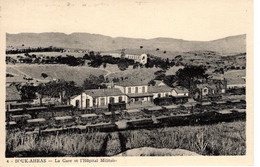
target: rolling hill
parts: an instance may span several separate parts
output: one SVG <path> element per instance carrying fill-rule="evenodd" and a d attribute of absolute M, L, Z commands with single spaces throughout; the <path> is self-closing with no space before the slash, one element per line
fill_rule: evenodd
<path fill-rule="evenodd" d="M 208 50 L 217 52 L 222 53 L 237 53 L 246 52 L 246 34 L 241 35 L 233 36 L 228 37 L 211 41 L 188 41 L 180 39 L 168 38 L 155 38 L 151 39 L 131 38 L 118 37 L 114 38 L 107 36 L 97 34 L 81 33 L 63 34 L 65 33 L 21 33 L 19 34 L 6 34 L 6 40 L 7 46 L 12 46 L 16 48 L 27 47 L 47 47 L 52 46 L 65 48 L 72 49 L 87 49 L 97 51 L 106 51 L 117 50 L 121 49 L 126 48 L 130 50 L 139 50 L 142 45 L 144 50 L 155 51 L 158 47 L 161 51 L 163 50 L 171 52 L 185 52 L 199 50 Z"/>

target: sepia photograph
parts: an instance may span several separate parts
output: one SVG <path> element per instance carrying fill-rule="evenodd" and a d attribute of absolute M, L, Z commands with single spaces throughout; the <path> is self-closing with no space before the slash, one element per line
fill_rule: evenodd
<path fill-rule="evenodd" d="M 77 162 L 81 163 L 92 161 L 115 163 L 119 157 L 206 157 L 246 157 L 252 153 L 253 131 L 247 131 L 253 122 L 252 65 L 253 54 L 252 49 L 252 0 L 228 0 L 224 1 L 196 0 L 153 1 L 149 0 L 131 1 L 86 1 L 82 0 L 72 1 L 15 1 L 5 2 L 2 13 L 4 18 L 2 36 L 4 42 L 0 47 L 4 49 L 3 66 L 5 78 L 1 86 L 5 92 L 3 99 L 2 116 L 4 136 L 4 155 L 7 163 L 32 163 L 48 160 L 30 158 L 80 157 Z M 90 157 L 105 157 L 100 159 L 83 159 Z M 61 162 L 67 163 L 70 161 L 62 158 Z M 57 163 L 56 159 L 47 162 Z"/>

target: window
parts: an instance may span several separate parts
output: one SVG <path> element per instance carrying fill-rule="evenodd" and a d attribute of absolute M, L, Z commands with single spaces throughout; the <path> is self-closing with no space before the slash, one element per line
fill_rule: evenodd
<path fill-rule="evenodd" d="M 93 105 L 96 105 L 96 98 L 93 98 Z"/>
<path fill-rule="evenodd" d="M 128 93 L 131 93 L 131 87 L 128 88 Z"/>
<path fill-rule="evenodd" d="M 78 107 L 79 109 L 79 100 L 76 100 L 76 105 L 75 103 L 77 109 Z"/>
<path fill-rule="evenodd" d="M 169 97 L 169 94 L 168 93 L 164 94 L 167 96 L 165 97 Z"/>
<path fill-rule="evenodd" d="M 123 101 L 123 97 L 121 96 L 119 96 L 119 102 L 122 102 Z"/>
<path fill-rule="evenodd" d="M 110 103 L 114 103 L 114 97 L 110 97 L 109 101 Z"/>
<path fill-rule="evenodd" d="M 145 93 L 145 86 L 142 87 L 142 92 Z"/>
<path fill-rule="evenodd" d="M 89 108 L 90 104 L 90 100 L 88 99 L 86 99 L 86 108 Z"/>
<path fill-rule="evenodd" d="M 100 105 L 103 106 L 105 105 L 105 98 L 101 98 L 100 101 Z"/>
<path fill-rule="evenodd" d="M 207 91 L 206 87 L 204 90 L 204 93 L 208 92 Z"/>
<path fill-rule="evenodd" d="M 160 92 L 158 95 L 158 98 L 162 97 L 161 96 Z"/>
<path fill-rule="evenodd" d="M 138 87 L 135 87 L 135 93 L 138 93 Z"/>

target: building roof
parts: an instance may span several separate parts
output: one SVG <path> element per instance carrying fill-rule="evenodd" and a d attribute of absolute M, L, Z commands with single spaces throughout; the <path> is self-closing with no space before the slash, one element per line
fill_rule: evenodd
<path fill-rule="evenodd" d="M 163 109 L 161 106 L 156 106 L 148 108 L 149 111 L 153 111 Z"/>
<path fill-rule="evenodd" d="M 174 87 L 173 90 L 175 90 L 178 94 L 181 93 L 189 93 L 188 89 L 185 88 L 180 86 L 176 86 L 178 87 Z"/>
<path fill-rule="evenodd" d="M 133 86 L 147 86 L 147 83 L 143 83 L 146 81 L 138 80 L 133 80 L 127 79 L 127 80 L 117 83 L 113 84 L 115 85 L 124 86 L 122 87 Z"/>
<path fill-rule="evenodd" d="M 26 121 L 29 123 L 34 123 L 47 121 L 43 118 L 38 118 L 36 119 L 30 119 Z"/>
<path fill-rule="evenodd" d="M 155 81 L 155 85 L 153 86 L 159 86 L 166 85 L 163 81 L 159 80 L 153 80 Z"/>
<path fill-rule="evenodd" d="M 216 85 L 204 84 L 197 84 L 197 88 L 202 89 L 206 87 L 208 88 L 215 89 L 216 87 Z"/>
<path fill-rule="evenodd" d="M 117 88 L 111 88 L 107 89 L 95 89 L 85 90 L 84 92 L 88 95 L 94 97 L 100 97 L 115 96 L 124 95 L 124 93 L 123 93 Z"/>
<path fill-rule="evenodd" d="M 92 113 L 94 114 L 84 114 L 80 116 L 84 118 L 89 117 L 96 117 L 98 115 L 96 114 Z"/>
<path fill-rule="evenodd" d="M 15 86 L 6 86 L 6 101 L 19 101 L 21 100 L 21 96 L 19 92 Z"/>
<path fill-rule="evenodd" d="M 246 80 L 243 78 L 238 78 L 236 79 L 228 79 L 227 81 L 227 85 L 231 85 L 240 84 L 246 84 Z"/>
<path fill-rule="evenodd" d="M 140 110 L 136 109 L 130 109 L 132 110 L 127 110 L 127 113 L 137 113 L 142 112 Z"/>
<path fill-rule="evenodd" d="M 135 93 L 131 94 L 127 94 L 127 96 L 131 98 L 138 97 L 151 97 L 154 95 L 151 93 Z"/>
<path fill-rule="evenodd" d="M 61 120 L 72 119 L 74 117 L 70 116 L 64 116 L 62 117 L 54 117 L 55 120 Z"/>
<path fill-rule="evenodd" d="M 167 92 L 171 92 L 173 88 L 172 88 L 168 86 L 164 85 L 165 86 L 149 86 L 148 91 L 148 92 L 153 93 L 158 93 Z"/>

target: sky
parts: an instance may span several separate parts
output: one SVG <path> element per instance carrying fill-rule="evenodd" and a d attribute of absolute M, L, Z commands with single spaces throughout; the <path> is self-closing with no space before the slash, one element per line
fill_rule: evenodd
<path fill-rule="evenodd" d="M 62 32 L 67 34 L 75 32 L 83 32 L 106 35 L 114 37 L 152 38 L 161 37 L 177 38 L 178 39 L 204 41 L 219 39 L 224 37 L 248 33 L 250 25 L 250 10 L 252 6 L 252 0 L 164 0 L 76 0 L 20 0 L 18 1 L 10 0 L 4 2 L 2 8 L 3 26 L 3 30 L 8 33 L 12 33 L 31 32 L 35 33 L 48 32 Z"/>

